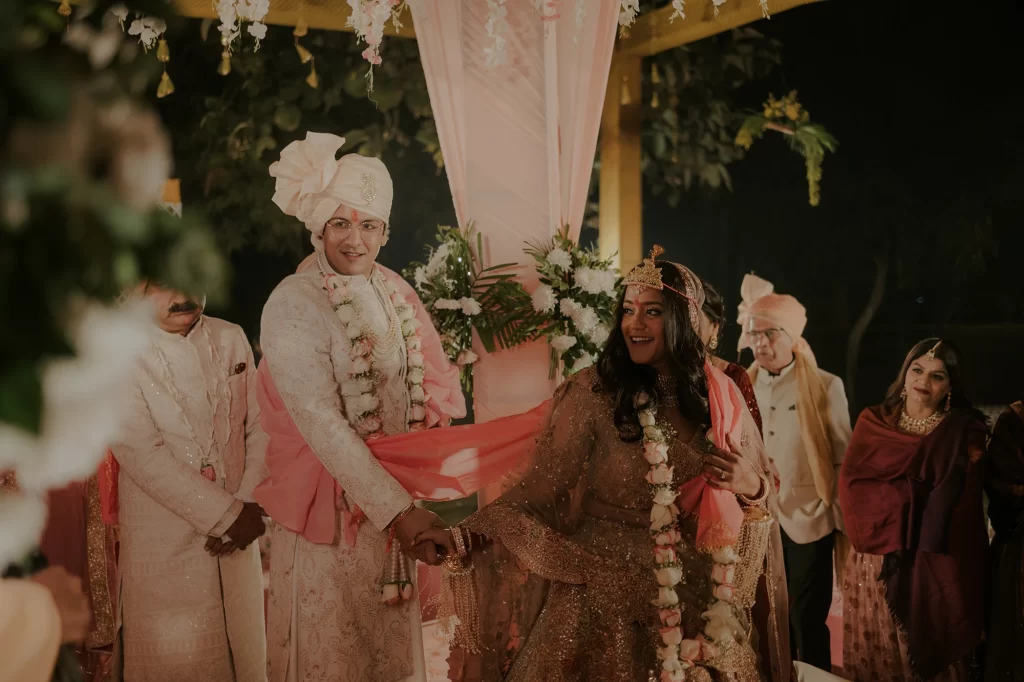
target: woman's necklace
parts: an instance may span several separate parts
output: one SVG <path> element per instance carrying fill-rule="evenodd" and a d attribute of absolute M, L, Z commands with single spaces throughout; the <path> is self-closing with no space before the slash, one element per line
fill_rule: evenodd
<path fill-rule="evenodd" d="M 931 432 L 946 416 L 948 412 L 937 410 L 928 417 L 924 419 L 916 419 L 909 416 L 904 405 L 902 409 L 898 424 L 899 429 L 912 434 L 921 435 L 925 435 Z"/>

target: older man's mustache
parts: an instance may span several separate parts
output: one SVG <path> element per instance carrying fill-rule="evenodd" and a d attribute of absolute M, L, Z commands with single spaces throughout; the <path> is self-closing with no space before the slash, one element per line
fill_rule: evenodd
<path fill-rule="evenodd" d="M 168 312 L 171 314 L 196 312 L 201 309 L 199 305 L 195 300 L 187 300 L 185 301 L 173 304 L 168 308 Z"/>

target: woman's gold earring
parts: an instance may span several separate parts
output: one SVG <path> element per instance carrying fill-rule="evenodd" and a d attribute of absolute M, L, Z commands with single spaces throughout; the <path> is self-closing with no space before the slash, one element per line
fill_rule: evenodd
<path fill-rule="evenodd" d="M 718 340 L 717 336 L 712 336 L 708 343 L 709 350 L 714 351 L 718 348 Z"/>
<path fill-rule="evenodd" d="M 945 411 L 948 412 L 951 410 L 951 391 L 947 393 L 945 404 Z"/>

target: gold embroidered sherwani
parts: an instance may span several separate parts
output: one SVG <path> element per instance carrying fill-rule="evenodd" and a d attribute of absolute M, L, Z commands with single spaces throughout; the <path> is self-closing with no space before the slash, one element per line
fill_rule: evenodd
<path fill-rule="evenodd" d="M 264 629 L 262 574 L 257 543 L 217 559 L 203 549 L 209 536 L 222 536 L 237 517 L 256 484 L 264 478 L 263 462 L 267 439 L 259 427 L 259 410 L 255 396 L 255 366 L 247 339 L 239 326 L 204 316 L 186 337 L 154 329 L 153 345 L 139 363 L 132 386 L 131 402 L 121 437 L 111 448 L 120 465 L 120 552 L 119 561 L 121 646 L 125 679 L 129 682 L 264 682 L 266 678 L 266 643 Z M 202 474 L 203 466 L 213 467 L 213 482 Z"/>
<path fill-rule="evenodd" d="M 407 679 L 426 680 L 418 598 L 391 607 L 382 603 L 379 582 L 384 564 L 387 525 L 413 501 L 411 497 L 374 457 L 347 420 L 339 388 L 349 375 L 350 341 L 323 288 L 323 276 L 316 266 L 285 279 L 272 293 L 263 313 L 261 343 L 275 385 L 297 429 L 327 470 L 346 492 L 337 512 L 339 534 L 331 545 L 315 544 L 275 523 L 272 530 L 268 637 L 270 681 L 275 682 L 297 681 L 352 682 L 394 682 Z M 407 431 L 410 403 L 404 375 L 407 371 L 405 345 L 400 342 L 381 358 L 375 349 L 373 369 L 381 374 L 375 389 L 381 404 L 383 432 L 388 435 Z M 345 277 L 364 322 L 380 337 L 385 337 L 390 323 L 384 277 L 377 268 L 369 280 L 362 276 Z M 357 507 L 367 515 L 351 547 L 341 533 L 343 509 Z"/>

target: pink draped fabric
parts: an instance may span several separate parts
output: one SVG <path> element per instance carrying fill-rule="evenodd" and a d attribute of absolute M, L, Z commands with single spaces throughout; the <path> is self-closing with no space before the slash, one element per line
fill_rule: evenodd
<path fill-rule="evenodd" d="M 586 202 L 619 11 L 619 0 L 587 0 L 582 25 L 577 27 L 573 8 L 546 1 L 543 8 L 563 8 L 563 16 L 543 18 L 531 2 L 507 2 L 506 63 L 489 70 L 484 50 L 494 43 L 487 33 L 488 4 L 474 0 L 410 0 L 418 44 L 459 224 L 464 227 L 473 220 L 484 236 L 485 264 L 516 262 L 523 265 L 519 275 L 529 290 L 537 283 L 531 260 L 523 254 L 524 241 L 545 241 L 567 224 L 573 237 L 578 239 Z M 488 356 L 478 347 L 481 358 L 474 369 L 475 416 L 478 422 L 521 412 L 552 395 L 555 383 L 548 378 L 549 352 L 545 344 L 537 343 Z"/>
<path fill-rule="evenodd" d="M 534 438 L 543 426 L 549 410 L 548 403 L 543 403 L 529 412 L 488 423 L 399 434 L 371 440 L 368 444 L 373 455 L 394 478 L 416 499 L 436 501 L 465 497 L 509 472 L 529 450 Z M 260 405 L 262 426 L 269 436 L 266 459 L 269 476 L 254 492 L 254 498 L 275 521 L 315 543 L 331 544 L 337 535 L 337 509 L 343 508 L 342 488 L 330 475 L 294 425 L 273 383 L 265 358 L 258 369 L 257 397 Z M 345 540 L 354 546 L 361 515 L 356 509 L 345 509 Z"/>
<path fill-rule="evenodd" d="M 735 544 L 743 521 L 743 513 L 733 493 L 708 486 L 705 476 L 697 476 L 681 486 L 678 500 L 681 510 L 689 515 L 697 514 L 698 524 L 696 543 L 699 550 L 710 552 Z M 742 415 L 745 408 L 745 401 L 738 387 L 722 372 L 706 360 L 705 364 L 712 428 L 708 435 L 716 446 L 724 450 L 735 450 L 739 444 L 742 428 Z"/>

